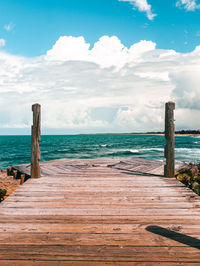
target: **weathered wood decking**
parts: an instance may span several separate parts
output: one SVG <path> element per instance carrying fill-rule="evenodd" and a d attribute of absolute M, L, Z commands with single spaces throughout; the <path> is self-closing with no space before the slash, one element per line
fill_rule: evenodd
<path fill-rule="evenodd" d="M 63 160 L 42 163 L 41 169 L 44 176 L 38 179 L 30 179 L 18 189 L 0 205 L 0 265 L 46 265 L 146 265 L 186 265 L 199 264 L 200 260 L 200 197 L 195 194 L 176 180 L 163 177 L 163 163 L 139 159 L 127 160 L 120 163 L 119 160 Z"/>

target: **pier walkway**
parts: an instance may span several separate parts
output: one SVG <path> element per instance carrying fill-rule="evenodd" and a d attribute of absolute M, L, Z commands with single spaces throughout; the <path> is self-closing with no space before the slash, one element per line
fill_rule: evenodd
<path fill-rule="evenodd" d="M 163 163 L 141 159 L 134 159 L 78 160 L 62 159 L 54 161 L 41 163 L 42 167 L 42 177 L 38 179 L 29 179 L 0 205 L 0 265 L 4 266 L 11 265 L 29 266 L 34 265 L 42 266 L 57 265 L 121 265 L 125 266 L 130 265 L 161 265 L 165 266 L 172 265 L 199 265 L 200 261 L 200 197 L 175 179 L 163 178 Z M 17 167 L 23 172 L 29 173 L 29 167 L 26 165 Z"/>

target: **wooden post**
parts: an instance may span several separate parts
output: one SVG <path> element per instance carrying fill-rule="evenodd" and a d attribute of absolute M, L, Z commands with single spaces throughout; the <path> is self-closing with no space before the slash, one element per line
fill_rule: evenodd
<path fill-rule="evenodd" d="M 39 143 L 41 131 L 41 106 L 38 104 L 34 104 L 33 106 L 32 104 L 33 118 L 32 132 L 31 143 L 31 177 L 34 178 L 39 178 L 40 176 L 40 167 L 39 163 L 40 157 L 40 150 Z"/>
<path fill-rule="evenodd" d="M 17 170 L 13 170 L 13 179 L 16 179 L 17 178 L 17 174 L 18 174 Z"/>
<path fill-rule="evenodd" d="M 174 177 L 175 167 L 175 145 L 174 136 L 175 134 L 174 117 L 175 103 L 173 102 L 167 102 L 165 106 L 165 134 L 166 142 L 164 154 L 166 159 L 166 164 L 164 167 L 164 176 L 169 177 Z"/>
<path fill-rule="evenodd" d="M 8 167 L 7 170 L 7 176 L 10 176 L 11 174 L 11 167 Z"/>
<path fill-rule="evenodd" d="M 25 174 L 21 174 L 20 186 L 21 185 L 24 183 L 25 178 Z"/>

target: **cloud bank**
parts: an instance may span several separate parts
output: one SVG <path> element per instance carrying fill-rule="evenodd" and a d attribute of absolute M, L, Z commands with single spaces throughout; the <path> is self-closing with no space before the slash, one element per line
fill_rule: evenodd
<path fill-rule="evenodd" d="M 151 41 L 144 40 L 127 47 L 115 36 L 103 36 L 92 46 L 82 37 L 63 36 L 59 38 L 52 48 L 43 55 L 35 58 L 28 58 L 11 55 L 0 51 L 0 130 L 4 128 L 30 128 L 32 118 L 31 105 L 38 102 L 42 105 L 42 123 L 43 129 L 59 129 L 64 133 L 97 132 L 131 132 L 163 130 L 164 108 L 164 103 L 169 100 L 174 100 L 176 104 L 176 122 L 177 128 L 200 128 L 200 92 L 199 88 L 200 80 L 199 72 L 200 64 L 200 46 L 190 53 L 184 54 L 177 53 L 172 50 L 162 50 L 156 49 L 156 44 Z"/>
<path fill-rule="evenodd" d="M 118 0 L 118 1 L 128 2 L 132 5 L 133 5 L 135 10 L 135 8 L 137 9 L 141 12 L 145 12 L 149 20 L 153 20 L 156 15 L 157 14 L 153 14 L 152 9 L 150 4 L 148 4 L 147 0 Z"/>

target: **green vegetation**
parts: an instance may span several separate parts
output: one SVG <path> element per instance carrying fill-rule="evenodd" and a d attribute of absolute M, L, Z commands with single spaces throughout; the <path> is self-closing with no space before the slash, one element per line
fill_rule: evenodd
<path fill-rule="evenodd" d="M 176 131 L 175 134 L 180 134 L 182 135 L 187 134 L 185 135 L 190 134 L 195 135 L 196 134 L 200 134 L 200 130 L 179 130 L 181 131 Z"/>
<path fill-rule="evenodd" d="M 0 189 L 0 202 L 3 201 L 5 196 L 6 196 L 7 190 L 3 189 Z"/>
<path fill-rule="evenodd" d="M 196 194 L 200 195 L 200 163 L 196 164 L 194 164 L 190 163 L 190 164 L 183 166 L 179 171 L 175 173 L 175 177 L 180 181 L 193 190 Z"/>
<path fill-rule="evenodd" d="M 178 130 L 180 131 L 175 131 L 175 134 L 182 135 L 199 135 L 200 134 L 200 130 Z M 145 134 L 164 134 L 164 132 L 148 132 Z"/>
<path fill-rule="evenodd" d="M 162 131 L 154 131 L 150 132 L 145 132 L 141 133 L 143 132 L 132 133 L 134 132 L 130 133 L 101 133 L 85 134 L 78 134 L 81 135 L 164 135 L 165 133 L 164 131 L 160 132 Z M 200 135 L 200 130 L 178 130 L 180 131 L 175 131 L 175 134 L 180 135 Z"/>

